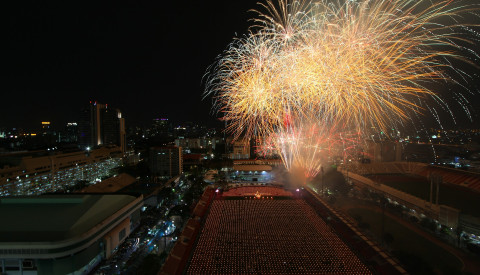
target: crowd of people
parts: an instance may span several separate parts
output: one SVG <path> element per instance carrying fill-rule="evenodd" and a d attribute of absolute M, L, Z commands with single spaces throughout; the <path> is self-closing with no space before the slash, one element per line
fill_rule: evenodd
<path fill-rule="evenodd" d="M 262 196 L 292 196 L 292 193 L 281 188 L 274 187 L 268 186 L 256 186 L 252 185 L 254 186 L 247 186 L 235 188 L 231 188 L 226 191 L 222 193 L 222 196 L 254 196 L 259 194 Z"/>
<path fill-rule="evenodd" d="M 328 224 L 316 214 L 314 210 L 303 199 L 276 199 L 266 199 L 259 198 L 227 200 L 214 200 L 211 207 L 188 267 L 187 274 L 316 274 L 320 273 L 341 274 L 371 274 L 369 269 L 332 230 Z"/>

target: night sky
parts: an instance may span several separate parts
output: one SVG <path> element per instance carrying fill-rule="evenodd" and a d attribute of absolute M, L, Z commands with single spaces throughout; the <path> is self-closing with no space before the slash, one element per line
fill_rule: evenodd
<path fill-rule="evenodd" d="M 2 83 L 2 98 L 0 105 L 0 127 L 16 127 L 28 130 L 39 129 L 41 121 L 52 121 L 54 128 L 62 128 L 66 122 L 75 121 L 82 107 L 92 100 L 120 109 L 129 125 L 148 125 L 153 118 L 166 117 L 174 121 L 196 121 L 218 126 L 217 115 L 211 112 L 211 99 L 201 100 L 204 89 L 202 78 L 207 68 L 235 37 L 245 34 L 254 14 L 248 10 L 259 7 L 257 0 L 213 1 L 132 1 L 128 4 L 117 2 L 109 3 L 74 1 L 32 1 L 28 2 L 10 1 L 5 11 L 8 17 L 6 37 L 7 50 L 3 52 L 2 65 L 7 72 Z M 474 95 L 470 103 L 478 110 L 474 114 L 476 121 L 470 122 L 461 114 L 457 119 L 465 128 L 480 125 L 478 114 L 480 110 L 479 95 Z"/>
<path fill-rule="evenodd" d="M 132 1 L 128 4 L 117 2 L 109 3 L 74 1 L 38 1 L 24 2 L 10 1 L 8 11 L 7 46 L 2 63 L 8 72 L 2 83 L 2 97 L 0 109 L 0 127 L 38 128 L 41 121 L 50 121 L 56 126 L 75 120 L 82 107 L 92 99 L 120 109 L 129 125 L 150 123 L 153 118 L 166 117 L 176 121 L 192 120 L 213 123 L 217 115 L 211 113 L 211 99 L 201 100 L 204 89 L 202 77 L 217 55 L 221 54 L 233 37 L 245 34 L 253 14 L 249 9 L 258 8 L 257 1 Z"/>

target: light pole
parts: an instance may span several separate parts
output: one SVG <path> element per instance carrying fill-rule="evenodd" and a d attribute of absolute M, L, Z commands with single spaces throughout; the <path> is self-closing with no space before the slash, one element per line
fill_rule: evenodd
<path fill-rule="evenodd" d="M 324 170 L 322 165 L 321 168 L 321 174 L 322 180 L 321 178 L 322 184 L 322 197 L 324 194 Z"/>
<path fill-rule="evenodd" d="M 385 217 L 386 199 L 385 194 L 382 194 L 381 200 L 382 214 L 382 221 L 381 234 L 381 238 L 382 246 L 384 243 L 384 231 Z"/>
<path fill-rule="evenodd" d="M 166 240 L 167 236 L 166 235 L 166 231 L 164 231 L 164 237 L 163 235 L 164 241 L 164 251 L 166 254 L 167 244 L 167 238 Z"/>

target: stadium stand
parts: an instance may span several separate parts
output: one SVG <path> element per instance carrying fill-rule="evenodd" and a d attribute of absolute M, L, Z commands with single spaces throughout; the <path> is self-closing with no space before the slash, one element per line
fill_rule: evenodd
<path fill-rule="evenodd" d="M 443 182 L 468 188 L 475 191 L 480 192 L 480 174 L 451 168 L 429 165 L 424 163 L 406 162 L 391 162 L 387 163 L 363 164 L 350 165 L 347 170 L 361 175 L 374 174 L 411 174 L 421 176 L 427 178 L 432 174 L 442 175 Z M 346 167 L 341 169 L 347 169 Z"/>

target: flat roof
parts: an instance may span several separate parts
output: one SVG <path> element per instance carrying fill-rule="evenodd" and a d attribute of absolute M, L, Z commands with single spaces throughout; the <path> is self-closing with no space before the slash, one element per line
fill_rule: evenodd
<path fill-rule="evenodd" d="M 244 171 L 271 171 L 272 169 L 273 168 L 269 165 L 265 165 L 259 164 L 258 165 L 252 164 L 241 164 L 239 165 L 235 165 L 233 166 L 233 170 Z"/>
<path fill-rule="evenodd" d="M 136 199 L 136 197 L 129 195 L 124 195 L 110 194 L 106 195 L 94 194 L 83 195 L 79 194 L 63 194 L 59 195 L 30 196 L 6 197 L 0 198 L 0 216 L 2 220 L 0 227 L 0 243 L 27 242 L 52 242 L 64 240 L 81 235 L 85 233 Z"/>
<path fill-rule="evenodd" d="M 86 187 L 79 192 L 81 193 L 103 193 L 116 192 L 136 182 L 135 178 L 125 173 L 122 173 L 117 176 L 111 177 L 100 182 Z"/>

